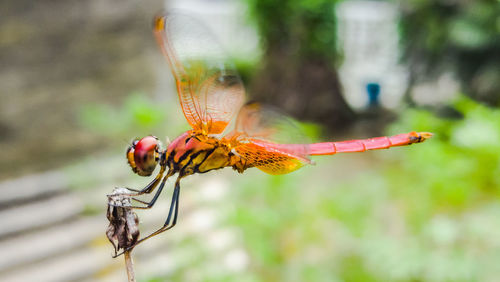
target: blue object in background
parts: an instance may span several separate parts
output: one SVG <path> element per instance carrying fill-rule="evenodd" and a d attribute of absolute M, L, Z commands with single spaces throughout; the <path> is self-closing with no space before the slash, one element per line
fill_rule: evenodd
<path fill-rule="evenodd" d="M 368 106 L 371 107 L 378 106 L 379 104 L 380 85 L 381 84 L 375 83 L 369 83 L 366 85 L 366 89 L 368 94 Z"/>

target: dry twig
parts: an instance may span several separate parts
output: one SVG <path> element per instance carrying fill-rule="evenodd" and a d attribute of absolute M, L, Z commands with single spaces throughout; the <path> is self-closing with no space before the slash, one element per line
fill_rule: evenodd
<path fill-rule="evenodd" d="M 139 231 L 138 226 L 139 220 L 137 216 L 133 211 L 131 206 L 130 191 L 125 188 L 115 188 L 112 194 L 108 196 L 108 204 L 107 217 L 110 222 L 106 232 L 107 237 L 114 247 L 116 257 L 121 250 L 124 250 L 125 263 L 129 282 L 136 281 L 133 266 L 133 262 L 131 256 L 131 251 L 138 239 L 139 235 Z"/>

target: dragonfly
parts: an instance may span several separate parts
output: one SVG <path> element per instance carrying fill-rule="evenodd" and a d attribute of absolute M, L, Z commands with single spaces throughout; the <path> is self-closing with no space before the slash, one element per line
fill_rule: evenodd
<path fill-rule="evenodd" d="M 154 205 L 166 184 L 168 178 L 177 174 L 168 214 L 164 225 L 146 237 L 138 241 L 136 245 L 175 226 L 177 221 L 179 205 L 180 181 L 187 176 L 230 167 L 240 173 L 254 167 L 273 175 L 286 174 L 312 163 L 311 156 L 351 152 L 361 152 L 420 143 L 431 137 L 431 132 L 413 132 L 389 136 L 337 142 L 327 142 L 307 144 L 284 142 L 283 138 L 289 136 L 291 128 L 289 118 L 255 102 L 245 103 L 245 89 L 235 67 L 224 53 L 221 46 L 205 25 L 186 15 L 178 14 L 164 14 L 155 17 L 153 25 L 154 33 L 160 47 L 169 64 L 175 80 L 181 108 L 191 129 L 177 137 L 164 148 L 156 136 L 148 136 L 134 140 L 127 150 L 126 155 L 133 172 L 141 176 L 151 176 L 159 164 L 160 169 L 152 181 L 141 190 L 134 190 L 133 196 L 141 205 L 134 208 L 147 209 Z M 155 194 L 149 202 L 138 199 L 136 196 L 152 193 L 156 189 Z"/>

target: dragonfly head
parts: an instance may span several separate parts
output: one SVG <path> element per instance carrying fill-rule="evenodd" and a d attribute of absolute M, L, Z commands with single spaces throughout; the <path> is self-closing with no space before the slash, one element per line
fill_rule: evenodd
<path fill-rule="evenodd" d="M 154 170 L 159 160 L 160 156 L 160 142 L 157 137 L 153 136 L 147 136 L 140 139 L 135 139 L 132 143 L 128 148 L 126 154 L 128 162 L 134 172 L 141 176 L 150 176 Z"/>

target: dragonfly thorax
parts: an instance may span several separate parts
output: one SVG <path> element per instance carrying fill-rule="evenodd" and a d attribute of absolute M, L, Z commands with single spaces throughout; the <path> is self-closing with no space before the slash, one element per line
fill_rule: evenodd
<path fill-rule="evenodd" d="M 205 134 L 194 131 L 188 131 L 175 139 L 168 147 L 166 153 L 166 164 L 172 172 L 178 172 L 180 175 L 184 176 L 196 173 L 204 173 L 212 170 L 219 169 L 229 166 L 233 166 L 240 161 L 239 157 L 232 152 L 230 143 L 223 139 L 209 136 Z"/>

